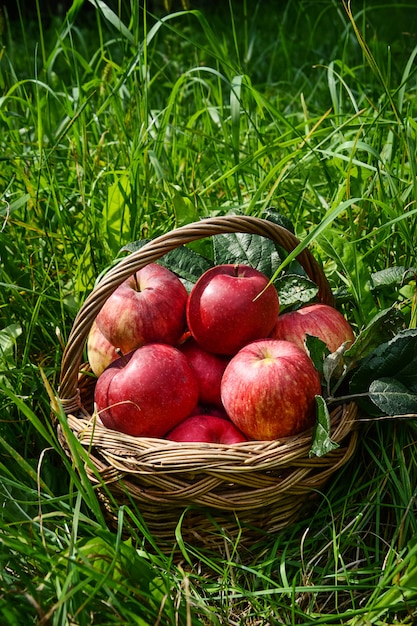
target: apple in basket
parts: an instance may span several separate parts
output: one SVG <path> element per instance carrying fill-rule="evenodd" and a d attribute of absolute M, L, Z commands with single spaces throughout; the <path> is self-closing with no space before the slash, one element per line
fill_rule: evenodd
<path fill-rule="evenodd" d="M 187 304 L 187 323 L 191 334 L 201 347 L 210 352 L 229 355 L 233 355 L 246 344 L 256 339 L 269 336 L 274 326 L 279 312 L 279 300 L 277 290 L 273 284 L 268 285 L 268 277 L 254 268 L 241 264 L 222 264 L 207 270 L 198 280 L 191 290 Z"/>
<path fill-rule="evenodd" d="M 186 304 L 188 296 L 186 288 L 177 276 L 168 269 L 157 264 L 149 264 L 138 271 L 123 282 L 109 297 L 98 314 L 96 320 L 98 327 L 109 342 L 125 354 L 146 343 L 157 342 L 175 345 L 184 332 L 186 323 Z"/>
<path fill-rule="evenodd" d="M 198 442 L 228 444 L 228 445 L 247 441 L 247 437 L 228 419 L 212 415 L 194 415 L 187 418 L 167 434 L 166 439 L 179 442 Z"/>
<path fill-rule="evenodd" d="M 325 343 L 331 353 L 336 351 L 343 343 L 348 342 L 350 345 L 354 340 L 354 334 L 351 326 L 344 316 L 337 309 L 325 304 L 313 304 L 301 308 L 297 310 L 284 313 L 278 316 L 275 326 L 271 334 L 271 338 L 288 340 L 305 350 L 305 339 L 307 334 L 317 337 Z"/>
<path fill-rule="evenodd" d="M 88 336 L 87 345 L 87 354 L 89 363 L 94 375 L 99 376 L 109 364 L 121 356 L 115 347 L 110 343 L 99 329 L 95 320 L 94 321 Z"/>
<path fill-rule="evenodd" d="M 179 348 L 187 358 L 196 375 L 199 385 L 199 403 L 205 405 L 210 405 L 218 407 L 222 407 L 220 391 L 221 380 L 225 369 L 230 359 L 225 356 L 212 353 L 205 350 L 190 336 Z"/>
<path fill-rule="evenodd" d="M 287 341 L 270 339 L 262 339 L 251 343 L 241 349 L 230 361 L 223 376 L 221 387 L 221 396 L 226 411 L 232 421 L 248 438 L 258 440 L 273 440 L 297 434 L 311 427 L 315 420 L 315 396 L 321 393 L 320 377 L 311 360 L 304 350 Z"/>
<path fill-rule="evenodd" d="M 133 436 L 152 437 L 162 437 L 190 414 L 197 404 L 199 389 L 197 379 L 186 358 L 175 346 L 159 343 L 151 343 L 143 346 L 121 357 L 109 365 L 99 377 L 96 384 L 94 398 L 96 410 L 104 426 Z"/>

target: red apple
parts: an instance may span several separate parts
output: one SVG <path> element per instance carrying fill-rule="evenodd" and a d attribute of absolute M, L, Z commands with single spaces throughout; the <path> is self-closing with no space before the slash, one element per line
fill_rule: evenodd
<path fill-rule="evenodd" d="M 111 344 L 118 348 L 125 354 L 146 343 L 158 342 L 175 345 L 184 333 L 186 322 L 186 303 L 188 296 L 186 289 L 178 277 L 171 271 L 157 264 L 149 264 L 124 281 L 109 297 L 96 318 L 98 327 Z"/>
<path fill-rule="evenodd" d="M 233 423 L 246 435 L 251 439 L 260 440 L 271 440 L 293 435 L 312 427 L 315 419 L 315 396 L 321 393 L 320 377 L 306 352 L 288 341 L 268 339 L 255 341 L 241 349 L 230 361 L 223 376 L 221 388 L 221 396 L 226 411 Z"/>
<path fill-rule="evenodd" d="M 167 434 L 166 439 L 179 442 L 204 442 L 209 443 L 232 444 L 243 442 L 248 440 L 245 436 L 231 421 L 212 415 L 194 415 L 187 418 Z"/>
<path fill-rule="evenodd" d="M 279 300 L 277 291 L 273 284 L 268 285 L 269 279 L 262 272 L 245 265 L 224 264 L 211 268 L 201 276 L 190 292 L 187 305 L 187 319 L 189 330 L 196 341 L 207 351 L 220 354 L 233 355 L 246 344 L 256 339 L 268 336 L 274 327 L 279 310 Z"/>
<path fill-rule="evenodd" d="M 104 336 L 98 327 L 96 321 L 94 321 L 88 336 L 87 345 L 87 353 L 88 359 L 91 369 L 96 376 L 99 376 L 109 364 L 120 357 L 120 355 L 117 350 Z"/>
<path fill-rule="evenodd" d="M 222 377 L 225 369 L 229 361 L 228 357 L 205 351 L 191 336 L 179 348 L 187 358 L 189 363 L 194 371 L 199 383 L 199 403 L 206 404 L 222 407 L 220 392 L 220 386 Z"/>
<path fill-rule="evenodd" d="M 284 313 L 278 316 L 275 326 L 271 334 L 271 338 L 287 340 L 305 350 L 305 339 L 307 334 L 317 337 L 325 342 L 330 352 L 335 352 L 345 341 L 351 344 L 354 340 L 354 333 L 349 323 L 341 313 L 331 306 L 324 304 L 312 304 L 291 312 Z"/>
<path fill-rule="evenodd" d="M 175 347 L 160 343 L 145 345 L 122 357 L 108 366 L 97 380 L 94 399 L 99 416 L 106 427 L 134 436 L 153 437 L 162 437 L 191 413 L 198 402 L 198 382 L 184 355 Z"/>

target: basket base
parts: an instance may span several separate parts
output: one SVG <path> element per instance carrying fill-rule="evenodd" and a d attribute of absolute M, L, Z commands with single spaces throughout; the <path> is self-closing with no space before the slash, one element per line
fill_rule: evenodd
<path fill-rule="evenodd" d="M 139 529 L 143 537 L 151 537 L 149 543 L 155 544 L 163 554 L 172 555 L 175 559 L 182 554 L 180 545 L 229 556 L 238 546 L 240 559 L 245 550 L 249 550 L 252 546 L 288 527 L 308 514 L 310 508 L 320 495 L 313 491 L 308 498 L 301 498 L 298 506 L 294 506 L 294 498 L 281 499 L 278 512 L 272 509 L 247 511 L 244 515 L 207 508 L 203 509 L 193 505 L 186 508 L 161 507 L 157 509 L 144 507 L 139 511 L 135 503 L 126 498 L 126 491 L 122 488 L 117 496 L 117 505 L 100 489 L 97 494 L 110 529 L 117 530 L 120 522 L 118 514 L 122 505 L 124 509 L 122 537 L 127 539 L 136 535 Z M 111 499 L 116 495 L 113 483 Z"/>

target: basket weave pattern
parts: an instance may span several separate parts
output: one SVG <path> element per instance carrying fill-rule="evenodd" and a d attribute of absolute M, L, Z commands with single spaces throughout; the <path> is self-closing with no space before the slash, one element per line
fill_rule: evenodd
<path fill-rule="evenodd" d="M 180 443 L 154 438 L 131 437 L 105 428 L 93 413 L 94 378 L 83 360 L 84 349 L 91 325 L 105 301 L 126 278 L 146 265 L 156 261 L 173 249 L 199 239 L 225 233 L 248 233 L 266 236 L 290 253 L 298 244 L 298 239 L 286 229 L 260 218 L 232 216 L 206 219 L 177 229 L 150 242 L 112 268 L 90 294 L 75 319 L 62 360 L 59 398 L 70 428 L 89 455 L 92 467 L 86 468 L 92 483 L 97 485 L 105 506 L 111 511 L 112 507 L 104 492 L 110 493 L 117 504 L 135 504 L 155 537 L 172 544 L 178 520 L 189 506 L 181 528 L 186 540 L 214 545 L 218 539 L 213 531 L 213 521 L 233 536 L 241 525 L 248 528 L 241 536 L 241 541 L 253 542 L 260 531 L 274 532 L 292 522 L 315 491 L 322 489 L 332 474 L 347 462 L 355 450 L 357 438 L 356 419 L 357 410 L 354 402 L 341 405 L 331 412 L 331 437 L 340 446 L 323 457 L 309 457 L 311 430 L 279 441 L 251 441 L 232 445 L 192 443 Z M 329 284 L 321 268 L 306 248 L 297 258 L 309 277 L 318 285 L 318 301 L 333 305 L 333 298 Z M 57 426 L 61 444 L 70 456 L 71 454 L 63 429 Z M 107 490 L 99 489 L 104 482 Z"/>

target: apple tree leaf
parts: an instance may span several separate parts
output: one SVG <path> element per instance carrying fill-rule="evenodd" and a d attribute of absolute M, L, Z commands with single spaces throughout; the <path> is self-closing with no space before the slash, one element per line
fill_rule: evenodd
<path fill-rule="evenodd" d="M 169 252 L 157 261 L 161 265 L 167 268 L 189 283 L 194 284 L 202 274 L 213 266 L 211 261 L 197 252 L 186 246 L 181 246 Z M 135 252 L 143 247 L 149 240 L 144 239 L 127 244 L 120 251 Z"/>
<path fill-rule="evenodd" d="M 268 207 L 262 214 L 263 218 L 268 220 L 279 226 L 281 226 L 293 234 L 295 233 L 295 229 L 293 224 L 291 220 L 287 217 L 278 212 L 274 207 Z"/>
<path fill-rule="evenodd" d="M 146 244 L 150 242 L 150 240 L 148 239 L 141 239 L 124 245 L 120 250 L 119 253 L 122 252 L 126 252 L 133 253 L 139 250 Z"/>
<path fill-rule="evenodd" d="M 315 456 L 320 457 L 325 455 L 331 451 L 338 448 L 339 444 L 331 440 L 330 415 L 325 401 L 323 397 L 318 395 L 316 396 L 317 418 L 313 433 L 313 438 L 312 445 L 309 452 L 310 457 Z"/>
<path fill-rule="evenodd" d="M 342 344 L 335 352 L 331 353 L 326 344 L 319 338 L 306 333 L 305 345 L 311 359 L 312 359 L 314 366 L 320 374 L 323 387 L 325 387 L 328 396 L 332 396 L 341 383 L 346 373 L 346 367 L 344 359 L 345 344 Z M 335 383 L 333 389 L 331 389 L 333 383 Z"/>
<path fill-rule="evenodd" d="M 381 311 L 372 318 L 365 328 L 360 331 L 352 345 L 345 351 L 345 360 L 350 370 L 353 369 L 356 365 L 376 348 L 380 345 L 394 337 L 403 327 L 404 322 L 404 318 L 402 314 L 398 309 L 391 307 Z"/>
<path fill-rule="evenodd" d="M 417 329 L 407 329 L 401 331 L 389 340 L 377 346 L 359 365 L 355 370 L 350 381 L 349 389 L 351 394 L 366 397 L 358 397 L 358 404 L 371 415 L 379 415 L 382 409 L 372 400 L 376 398 L 381 405 L 381 386 L 372 387 L 373 395 L 371 393 L 371 385 L 375 381 L 388 379 L 402 385 L 401 389 L 406 391 L 410 394 L 417 394 Z M 401 395 L 390 394 L 389 409 L 391 414 L 399 414 L 403 411 L 404 399 Z M 388 400 L 383 406 L 388 409 Z M 398 401 L 398 407 L 395 403 L 395 397 Z M 378 391 L 379 395 L 375 395 L 374 391 Z M 397 384 L 396 389 L 401 388 Z"/>
<path fill-rule="evenodd" d="M 332 380 L 339 378 L 339 385 L 342 378 L 347 370 L 344 356 L 347 346 L 350 342 L 346 342 L 337 348 L 337 350 L 327 356 L 324 361 L 323 368 L 323 374 L 325 379 L 328 386 L 329 394 L 330 392 L 330 384 Z"/>
<path fill-rule="evenodd" d="M 280 264 L 281 260 L 275 244 L 272 240 L 262 236 L 254 234 L 242 233 L 227 233 L 213 236 L 214 261 L 215 265 L 226 264 L 241 264 L 248 265 L 270 277 L 272 276 L 275 270 Z"/>
<path fill-rule="evenodd" d="M 391 286 L 402 286 L 407 280 L 411 280 L 415 277 L 416 269 L 412 267 L 410 269 L 403 266 L 392 266 L 371 274 L 371 282 L 370 284 L 371 290 L 377 290 Z"/>
<path fill-rule="evenodd" d="M 279 295 L 281 310 L 296 306 L 309 303 L 314 299 L 318 292 L 318 288 L 316 284 L 307 277 L 296 274 L 285 274 L 278 278 L 274 283 L 278 291 Z"/>
<path fill-rule="evenodd" d="M 417 393 L 411 393 L 407 387 L 402 383 L 394 378 L 381 378 L 373 381 L 370 385 L 369 390 L 370 398 L 379 409 L 387 415 L 397 415 L 416 414 L 417 418 Z"/>
<path fill-rule="evenodd" d="M 306 348 L 312 361 L 315 368 L 322 376 L 323 373 L 324 362 L 327 356 L 331 354 L 325 342 L 319 338 L 312 335 L 306 334 L 305 343 Z"/>
<path fill-rule="evenodd" d="M 201 275 L 214 265 L 209 260 L 190 248 L 182 246 L 166 254 L 163 258 L 159 259 L 158 263 L 166 267 L 175 273 L 180 277 L 193 284 L 196 282 Z"/>
<path fill-rule="evenodd" d="M 216 265 L 224 263 L 238 263 L 250 265 L 272 278 L 288 252 L 270 239 L 255 234 L 241 233 L 229 233 L 214 236 L 212 239 L 213 243 L 213 258 Z M 294 225 L 288 218 L 282 215 L 272 206 L 262 212 L 261 217 L 289 231 L 294 234 Z M 298 261 L 294 258 L 289 265 L 291 273 L 306 277 L 304 269 Z"/>

